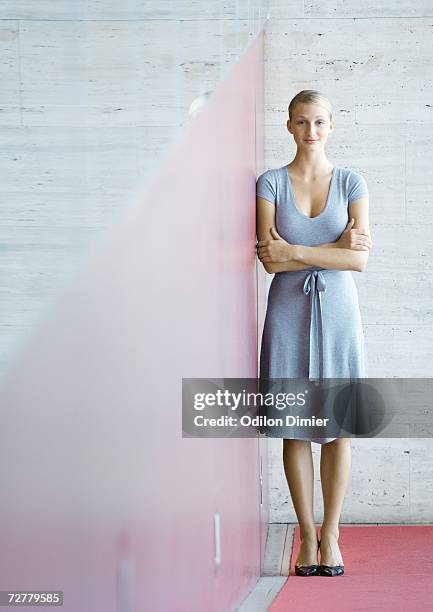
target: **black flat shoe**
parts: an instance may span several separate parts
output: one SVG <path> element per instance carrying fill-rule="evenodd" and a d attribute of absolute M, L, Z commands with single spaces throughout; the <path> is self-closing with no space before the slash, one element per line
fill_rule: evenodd
<path fill-rule="evenodd" d="M 317 575 L 324 576 L 332 577 L 345 574 L 344 573 L 344 565 L 341 565 L 331 566 L 319 564 L 317 567 Z M 320 539 L 319 541 L 319 550 L 320 548 Z"/>
<path fill-rule="evenodd" d="M 319 566 L 316 564 L 312 564 L 314 565 L 295 565 L 295 575 L 300 576 L 308 577 L 317 575 Z M 320 545 L 320 543 L 318 540 L 318 545 Z"/>
<path fill-rule="evenodd" d="M 344 573 L 344 565 L 331 566 L 323 565 L 319 565 L 317 571 L 317 575 L 324 576 L 332 577 L 334 576 L 343 575 Z"/>
<path fill-rule="evenodd" d="M 318 567 L 317 563 L 312 565 L 305 565 L 307 566 L 299 565 L 295 565 L 295 575 L 300 576 L 308 577 L 317 575 Z"/>

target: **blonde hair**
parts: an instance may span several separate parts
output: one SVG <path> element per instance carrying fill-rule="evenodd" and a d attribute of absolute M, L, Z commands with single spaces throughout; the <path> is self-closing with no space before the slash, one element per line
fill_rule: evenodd
<path fill-rule="evenodd" d="M 307 103 L 319 105 L 327 110 L 332 122 L 332 107 L 329 99 L 322 94 L 318 91 L 314 90 L 302 90 L 292 98 L 288 107 L 288 112 L 290 121 L 292 119 L 295 106 L 300 103 Z"/>

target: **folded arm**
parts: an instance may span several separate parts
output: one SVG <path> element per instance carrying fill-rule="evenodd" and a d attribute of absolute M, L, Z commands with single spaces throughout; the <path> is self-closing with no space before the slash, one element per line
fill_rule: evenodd
<path fill-rule="evenodd" d="M 364 197 L 351 203 L 349 211 L 352 220 L 342 235 L 335 243 L 326 243 L 315 246 L 291 245 L 279 236 L 275 229 L 275 204 L 257 196 L 257 217 L 258 255 L 268 273 L 274 273 L 307 269 L 313 267 L 320 267 L 328 269 L 364 271 L 368 260 L 369 250 L 372 245 L 370 234 L 368 214 L 368 197 Z"/>

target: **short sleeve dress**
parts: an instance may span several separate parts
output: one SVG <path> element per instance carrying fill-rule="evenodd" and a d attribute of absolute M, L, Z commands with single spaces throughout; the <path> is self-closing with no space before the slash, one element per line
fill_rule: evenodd
<path fill-rule="evenodd" d="M 304 270 L 275 273 L 269 288 L 266 313 L 260 351 L 260 378 L 268 379 L 275 378 L 362 378 L 367 376 L 367 362 L 357 290 L 351 271 L 342 271 L 312 266 Z M 347 225 L 351 203 L 368 194 L 367 184 L 362 175 L 350 168 L 334 166 L 325 207 L 318 216 L 310 218 L 297 208 L 287 166 L 268 170 L 259 176 L 256 183 L 256 195 L 276 204 L 276 228 L 280 236 L 292 244 L 312 246 L 337 241 Z M 335 438 L 302 438 L 322 444 L 335 440 Z M 288 427 L 286 432 L 273 437 L 293 438 L 292 429 Z"/>

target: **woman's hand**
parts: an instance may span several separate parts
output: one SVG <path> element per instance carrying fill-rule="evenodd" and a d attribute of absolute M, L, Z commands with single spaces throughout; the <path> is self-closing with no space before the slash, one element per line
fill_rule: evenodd
<path fill-rule="evenodd" d="M 270 232 L 273 238 L 272 240 L 262 240 L 257 243 L 257 249 L 258 257 L 263 264 L 263 262 L 278 263 L 283 263 L 289 261 L 293 261 L 295 252 L 294 250 L 295 246 L 290 244 L 282 238 L 279 235 L 274 227 L 271 227 Z"/>
<path fill-rule="evenodd" d="M 373 245 L 371 238 L 369 233 L 363 229 L 352 229 L 355 220 L 351 218 L 346 227 L 346 228 L 336 243 L 336 246 L 340 248 L 365 251 L 370 249 Z"/>

